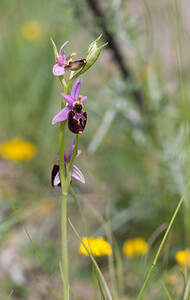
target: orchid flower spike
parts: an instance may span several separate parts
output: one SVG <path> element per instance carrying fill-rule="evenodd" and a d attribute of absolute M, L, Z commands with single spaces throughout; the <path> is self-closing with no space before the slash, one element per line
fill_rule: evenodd
<path fill-rule="evenodd" d="M 61 181 L 60 170 L 59 165 L 54 165 L 52 172 L 52 186 L 61 186 Z M 85 183 L 85 179 L 84 176 L 80 170 L 74 164 L 73 169 L 71 176 L 76 179 L 82 183 Z M 74 148 L 75 138 L 73 138 L 68 154 L 69 155 L 64 154 L 64 159 L 65 165 L 70 162 L 72 155 L 73 150 Z M 81 151 L 82 150 L 78 150 L 78 152 L 76 156 L 77 158 L 80 155 Z"/>
<path fill-rule="evenodd" d="M 82 79 L 78 79 L 73 86 L 71 90 L 70 96 L 66 94 L 62 93 L 61 94 L 62 97 L 67 101 L 68 105 L 66 106 L 60 111 L 56 115 L 52 120 L 52 124 L 55 124 L 63 121 L 68 120 L 68 127 L 70 131 L 76 134 L 81 133 L 83 132 L 86 125 L 87 119 L 87 114 L 86 112 L 82 110 L 83 106 L 82 103 L 88 98 L 85 96 L 79 96 L 79 92 L 81 87 L 82 81 Z"/>
<path fill-rule="evenodd" d="M 53 70 L 52 71 L 55 76 L 63 76 L 66 71 L 67 70 L 71 70 L 75 71 L 80 69 L 81 68 L 86 64 L 86 60 L 85 59 L 77 60 L 73 62 L 72 59 L 72 58 L 75 54 L 76 53 L 72 53 L 69 57 L 65 58 L 65 53 L 63 50 L 64 46 L 69 42 L 67 40 L 61 47 L 59 51 L 59 55 L 60 56 L 56 57 L 57 63 L 53 66 Z"/>

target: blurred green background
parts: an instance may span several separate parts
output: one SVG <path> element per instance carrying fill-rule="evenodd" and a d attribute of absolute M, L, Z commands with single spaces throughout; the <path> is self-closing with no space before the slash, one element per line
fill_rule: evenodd
<path fill-rule="evenodd" d="M 137 236 L 141 236 L 151 243 L 151 248 L 146 259 L 141 265 L 139 261 L 128 261 L 124 258 L 125 299 L 135 299 L 168 223 L 179 200 L 189 180 L 189 117 L 189 52 L 189 9 L 186 1 L 138 1 L 110 0 L 104 1 L 54 0 L 36 0 L 30 1 L 0 0 L 0 64 L 1 68 L 0 91 L 0 143 L 18 137 L 36 144 L 37 154 L 31 160 L 16 162 L 0 157 L 0 183 L 18 210 L 29 232 L 57 286 L 61 290 L 61 281 L 59 269 L 60 249 L 60 189 L 51 187 L 51 168 L 58 160 L 59 125 L 51 126 L 51 120 L 60 108 L 62 87 L 58 79 L 53 76 L 52 71 L 54 60 L 50 36 L 54 40 L 58 48 L 68 40 L 65 50 L 67 57 L 72 51 L 77 53 L 76 59 L 85 58 L 89 44 L 102 33 L 102 43 L 109 42 L 94 66 L 82 76 L 83 82 L 81 93 L 89 97 L 84 105 L 88 115 L 88 124 L 79 141 L 82 152 L 76 163 L 86 178 L 85 186 L 73 180 L 72 186 L 77 195 L 88 226 L 87 232 L 73 197 L 69 194 L 68 211 L 69 216 L 81 235 L 106 235 L 94 212 L 95 209 L 107 220 L 120 248 L 126 239 Z M 40 263 L 24 231 L 12 210 L 4 192 L 0 190 L 0 299 L 22 299 L 29 300 L 54 299 L 49 290 L 51 287 Z M 180 267 L 176 265 L 175 254 L 178 250 L 190 246 L 190 208 L 187 196 L 184 205 L 178 216 L 160 259 L 158 268 L 147 289 L 144 299 L 168 299 L 163 290 L 162 281 L 166 285 L 168 290 L 181 292 L 180 287 L 167 283 L 168 274 L 180 275 Z M 90 261 L 78 254 L 79 241 L 69 226 L 70 283 L 80 299 L 93 299 L 92 290 Z M 66 138 L 68 151 L 72 135 L 69 131 Z M 106 259 L 101 262 L 103 270 L 107 270 Z"/>

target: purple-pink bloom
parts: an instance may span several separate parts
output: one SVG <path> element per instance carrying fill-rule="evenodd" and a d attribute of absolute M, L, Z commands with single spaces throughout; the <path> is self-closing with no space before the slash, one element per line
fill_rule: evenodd
<path fill-rule="evenodd" d="M 64 47 L 68 42 L 67 40 L 61 47 L 59 51 L 59 55 L 56 59 L 58 63 L 53 66 L 53 70 L 52 70 L 54 75 L 56 76 L 60 76 L 64 74 L 65 72 L 65 66 L 66 62 L 65 57 L 65 53 L 66 52 L 62 51 Z"/>
<path fill-rule="evenodd" d="M 82 110 L 82 104 L 87 98 L 88 97 L 84 96 L 80 98 L 79 96 L 79 92 L 81 87 L 82 81 L 82 79 L 78 79 L 73 86 L 71 90 L 70 96 L 66 94 L 62 93 L 61 94 L 62 97 L 67 101 L 68 105 L 66 106 L 56 114 L 52 121 L 52 124 L 54 124 L 67 120 L 70 113 L 72 111 L 74 121 L 78 124 L 83 127 L 85 127 L 87 119 L 87 115 L 85 111 L 84 113 Z M 78 132 L 71 131 L 75 133 L 80 133 L 80 131 Z M 81 130 L 84 129 L 85 128 L 79 129 Z"/>
<path fill-rule="evenodd" d="M 82 183 L 85 183 L 85 179 L 83 174 L 82 173 L 79 168 L 77 168 L 74 164 L 73 169 L 71 176 L 76 179 Z M 64 154 L 64 160 L 65 164 L 70 162 L 72 155 L 74 147 L 75 138 L 73 138 L 68 154 L 69 155 Z M 53 180 L 53 186 L 57 186 L 61 184 L 61 182 L 60 169 L 55 176 Z M 77 158 L 80 155 L 81 151 L 82 150 L 78 150 L 78 152 L 76 156 Z"/>
<path fill-rule="evenodd" d="M 55 76 L 63 76 L 67 69 L 68 70 L 74 70 L 74 71 L 79 69 L 86 64 L 86 60 L 85 59 L 77 60 L 73 62 L 72 61 L 72 57 L 76 54 L 71 54 L 69 57 L 65 58 L 65 53 L 63 50 L 64 46 L 69 42 L 67 40 L 61 47 L 59 51 L 59 55 L 60 56 L 56 57 L 57 63 L 53 66 L 53 70 L 52 71 Z"/>

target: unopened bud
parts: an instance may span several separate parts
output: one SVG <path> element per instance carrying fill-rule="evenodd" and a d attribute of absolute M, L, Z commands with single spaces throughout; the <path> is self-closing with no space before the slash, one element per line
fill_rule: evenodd
<path fill-rule="evenodd" d="M 102 37 L 102 33 L 97 39 L 90 44 L 88 48 L 87 55 L 89 55 L 89 53 L 97 48 L 97 43 L 100 39 Z"/>
<path fill-rule="evenodd" d="M 87 55 L 86 61 L 86 65 L 85 65 L 82 70 L 83 74 L 85 72 L 95 63 L 99 56 L 101 51 L 102 51 L 102 50 L 108 43 L 103 44 L 101 47 L 98 47 L 98 42 L 100 39 L 102 35 L 102 33 L 96 40 L 89 45 Z"/>

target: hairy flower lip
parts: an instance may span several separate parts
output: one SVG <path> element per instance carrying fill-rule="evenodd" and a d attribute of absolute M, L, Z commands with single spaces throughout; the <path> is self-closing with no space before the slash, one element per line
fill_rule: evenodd
<path fill-rule="evenodd" d="M 73 111 L 75 115 L 75 104 L 81 104 L 88 98 L 85 96 L 80 96 L 79 94 L 82 83 L 82 79 L 79 78 L 72 87 L 70 95 L 69 95 L 62 93 L 61 94 L 62 97 L 67 101 L 68 105 L 66 106 L 60 111 L 56 114 L 52 121 L 52 123 L 53 125 L 60 122 L 67 120 L 70 115 L 70 121 L 71 119 L 71 112 Z M 78 124 L 82 126 L 82 128 L 78 128 L 78 132 L 75 131 L 75 132 L 71 130 L 72 126 L 72 124 L 70 127 L 68 123 L 68 126 L 70 131 L 77 134 L 78 133 L 82 133 L 86 125 L 87 118 L 87 113 L 81 110 L 80 116 L 81 118 L 81 122 L 83 122 L 83 124 Z M 78 116 L 74 116 L 72 113 L 72 119 L 75 117 L 75 119 L 78 117 L 78 121 L 80 119 L 79 116 Z M 85 121 L 85 125 L 84 122 L 84 120 Z M 84 119 L 85 118 L 86 118 L 85 120 Z"/>
<path fill-rule="evenodd" d="M 81 110 L 82 111 L 78 113 L 74 105 L 72 109 L 68 114 L 68 127 L 71 132 L 75 134 L 82 134 L 86 126 L 87 120 L 87 114 L 86 112 Z"/>
<path fill-rule="evenodd" d="M 65 65 L 65 69 L 70 70 L 74 70 L 72 71 L 78 70 L 86 64 L 86 59 L 80 59 L 82 60 L 77 60 L 69 62 L 69 64 Z"/>

